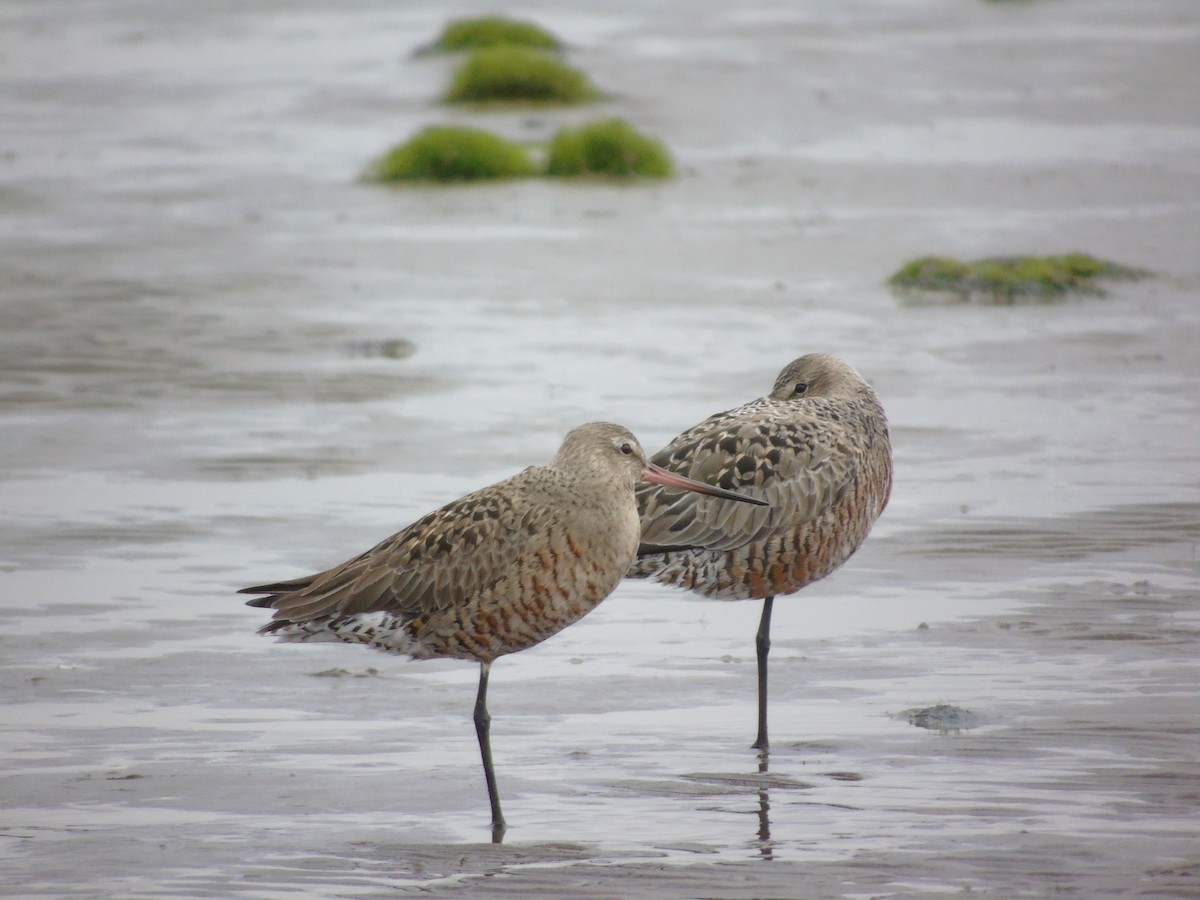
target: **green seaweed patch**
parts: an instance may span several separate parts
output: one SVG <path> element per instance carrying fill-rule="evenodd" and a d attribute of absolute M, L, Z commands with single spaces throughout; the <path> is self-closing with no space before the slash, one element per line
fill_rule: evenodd
<path fill-rule="evenodd" d="M 599 98 L 600 94 L 583 72 L 544 52 L 518 46 L 503 45 L 474 51 L 453 73 L 450 85 L 443 99 L 448 103 L 492 103 L 576 104 Z"/>
<path fill-rule="evenodd" d="M 418 52 L 423 53 L 436 52 L 451 53 L 505 45 L 513 45 L 548 51 L 562 50 L 562 43 L 555 35 L 533 22 L 498 16 L 485 16 L 451 20 L 432 44 Z"/>
<path fill-rule="evenodd" d="M 393 148 L 372 164 L 365 175 L 368 180 L 384 182 L 465 182 L 526 177 L 537 174 L 529 153 L 525 147 L 483 130 L 454 126 L 432 126 L 421 131 L 406 142 Z"/>
<path fill-rule="evenodd" d="M 590 122 L 574 128 L 568 127 L 560 129 L 550 142 L 547 165 L 547 175 L 557 177 L 595 176 L 617 178 L 668 178 L 675 172 L 670 154 L 663 143 L 638 131 L 625 121 L 614 118 Z"/>
<path fill-rule="evenodd" d="M 1072 293 L 1102 295 L 1101 283 L 1105 281 L 1131 280 L 1147 277 L 1150 273 L 1098 259 L 1083 253 L 1041 257 L 1032 256 L 993 257 L 967 262 L 945 257 L 924 257 L 905 264 L 889 280 L 888 284 L 902 293 L 953 295 L 964 301 L 973 300 L 1004 304 L 1032 301 L 1051 301 Z"/>

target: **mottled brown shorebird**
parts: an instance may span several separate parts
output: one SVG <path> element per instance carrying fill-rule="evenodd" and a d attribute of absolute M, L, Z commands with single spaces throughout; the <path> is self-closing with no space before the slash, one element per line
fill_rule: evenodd
<path fill-rule="evenodd" d="M 764 503 L 666 471 L 648 462 L 634 435 L 620 426 L 595 422 L 569 432 L 553 460 L 468 495 L 428 515 L 352 560 L 315 575 L 243 589 L 241 593 L 264 594 L 247 605 L 275 609 L 273 620 L 258 630 L 286 641 L 335 640 L 366 645 L 418 659 L 447 658 L 477 660 L 481 665 L 474 717 L 492 813 L 493 840 L 499 842 L 505 830 L 492 760 L 486 694 L 491 664 L 500 656 L 532 647 L 586 615 L 613 591 L 635 558 L 641 531 L 633 492 L 639 480 L 753 504 Z"/>
<path fill-rule="evenodd" d="M 679 586 L 712 598 L 764 600 L 756 641 L 758 668 L 758 732 L 754 747 L 765 751 L 769 745 L 767 729 L 767 666 L 773 598 L 794 592 L 834 571 L 856 551 L 887 504 L 892 484 L 891 450 L 885 414 L 874 391 L 854 368 L 831 354 L 809 354 L 784 367 L 768 396 L 712 416 L 682 433 L 652 458 L 652 462 L 679 474 L 768 499 L 769 507 L 721 505 L 664 486 L 642 485 L 636 490 L 643 530 L 637 560 L 628 575 Z"/>

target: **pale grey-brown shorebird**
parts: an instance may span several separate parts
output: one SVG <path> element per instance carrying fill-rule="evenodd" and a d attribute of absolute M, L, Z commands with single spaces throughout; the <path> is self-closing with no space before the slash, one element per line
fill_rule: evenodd
<path fill-rule="evenodd" d="M 513 477 L 470 494 L 426 516 L 357 557 L 322 573 L 248 588 L 240 592 L 266 595 L 247 602 L 249 606 L 272 608 L 275 616 L 258 631 L 288 641 L 334 640 L 361 644 L 418 659 L 451 658 L 479 661 L 480 673 L 474 718 L 491 808 L 493 841 L 500 842 L 505 830 L 492 759 L 486 695 L 491 664 L 499 657 L 534 646 L 586 615 L 614 590 L 635 558 L 641 532 L 634 492 L 639 480 L 756 505 L 765 503 L 664 470 L 648 461 L 636 438 L 624 427 L 594 422 L 570 431 L 550 464 L 528 468 Z"/>
<path fill-rule="evenodd" d="M 682 433 L 651 458 L 652 462 L 676 473 L 769 500 L 767 507 L 715 503 L 665 486 L 641 485 L 636 492 L 642 520 L 642 540 L 630 577 L 648 578 L 719 599 L 760 599 L 764 600 L 756 641 L 758 672 L 758 733 L 753 747 L 767 751 L 767 664 L 773 598 L 792 593 L 836 570 L 859 548 L 889 500 L 892 482 L 892 459 L 886 416 L 874 391 L 853 367 L 833 355 L 810 353 L 784 367 L 768 396 L 714 415 Z"/>

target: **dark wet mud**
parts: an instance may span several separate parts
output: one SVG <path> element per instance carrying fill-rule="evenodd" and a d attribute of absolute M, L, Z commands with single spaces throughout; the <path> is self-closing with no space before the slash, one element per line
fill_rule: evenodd
<path fill-rule="evenodd" d="M 432 104 L 452 64 L 410 55 L 451 13 L 439 3 L 389 4 L 126 5 L 98 2 L 8 4 L 0 21 L 0 785 L 0 893 L 13 897 L 607 897 L 1200 896 L 1200 273 L 1200 15 L 1191 2 L 920 2 L 538 5 L 519 10 L 565 37 L 571 56 L 613 98 L 585 112 L 451 112 Z M 253 634 L 261 619 L 233 590 L 339 562 L 450 499 L 548 457 L 572 425 L 611 418 L 654 447 L 705 415 L 764 393 L 783 362 L 815 349 L 846 356 L 872 380 L 891 416 L 898 477 L 892 503 L 864 548 L 837 574 L 774 607 L 770 756 L 753 752 L 755 604 L 706 602 L 640 582 L 625 584 L 591 616 L 537 648 L 495 664 L 489 696 L 497 768 L 510 832 L 494 846 L 470 715 L 477 671 L 470 664 L 405 662 L 351 647 L 276 645 Z M 682 172 L 673 182 L 632 187 L 533 182 L 467 189 L 386 190 L 356 181 L 369 159 L 425 124 L 462 120 L 530 141 L 592 114 L 624 116 L 669 144 Z M 1158 274 L 1098 297 L 1006 308 L 901 302 L 883 283 L 904 260 L 934 252 L 962 258 L 1080 250 Z"/>

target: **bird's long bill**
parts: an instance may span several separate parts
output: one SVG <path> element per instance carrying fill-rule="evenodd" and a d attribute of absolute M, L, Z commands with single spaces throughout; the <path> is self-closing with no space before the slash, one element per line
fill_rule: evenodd
<path fill-rule="evenodd" d="M 685 477 L 669 471 L 653 463 L 648 463 L 646 468 L 642 474 L 642 479 L 649 482 L 731 500 L 744 502 L 767 507 L 767 501 L 757 498 L 747 496 Z"/>

